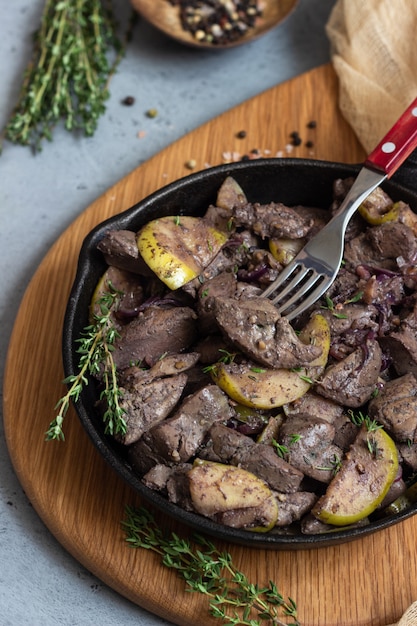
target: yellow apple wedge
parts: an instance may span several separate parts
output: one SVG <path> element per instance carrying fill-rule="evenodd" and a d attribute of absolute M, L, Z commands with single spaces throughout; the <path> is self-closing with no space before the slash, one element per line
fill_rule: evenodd
<path fill-rule="evenodd" d="M 306 242 L 305 238 L 295 239 L 286 238 L 271 238 L 269 241 L 269 249 L 271 253 L 278 262 L 285 266 L 289 264 L 298 253 L 302 249 Z"/>
<path fill-rule="evenodd" d="M 395 478 L 398 470 L 398 453 L 394 442 L 391 438 L 383 429 L 368 430 L 364 423 L 354 442 L 342 463 L 341 468 L 329 484 L 325 494 L 318 501 L 312 509 L 312 514 L 324 523 L 340 526 L 348 525 L 359 521 L 370 515 L 383 500 Z"/>
<path fill-rule="evenodd" d="M 305 368 L 295 371 L 282 368 L 276 369 L 264 368 L 252 362 L 246 362 L 240 365 L 234 362 L 216 364 L 212 372 L 213 379 L 228 396 L 237 402 L 246 406 L 259 409 L 272 409 L 294 401 L 301 397 L 310 389 L 313 379 L 319 375 L 326 364 L 330 347 L 330 330 L 327 320 L 321 315 L 317 314 L 313 316 L 300 333 L 300 339 L 305 343 L 311 343 L 322 348 L 322 353 Z"/>
<path fill-rule="evenodd" d="M 139 251 L 144 261 L 157 276 L 163 282 L 172 290 L 176 290 L 191 280 L 197 277 L 216 255 L 227 239 L 227 235 L 210 226 L 204 219 L 190 216 L 169 216 L 156 219 L 149 222 L 140 230 L 137 236 L 137 243 Z"/>
<path fill-rule="evenodd" d="M 278 502 L 266 483 L 250 472 L 239 467 L 227 465 L 220 463 L 197 459 L 193 467 L 188 473 L 191 498 L 195 510 L 202 515 L 229 525 L 246 528 L 256 532 L 267 532 L 275 525 L 278 517 Z"/>

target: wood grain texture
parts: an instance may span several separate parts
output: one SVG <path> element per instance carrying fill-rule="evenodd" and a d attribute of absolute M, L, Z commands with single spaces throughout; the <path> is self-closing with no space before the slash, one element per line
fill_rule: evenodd
<path fill-rule="evenodd" d="M 142 607 L 181 626 L 213 625 L 218 622 L 208 616 L 206 598 L 184 592 L 184 584 L 152 554 L 127 547 L 120 526 L 126 504 L 139 504 L 139 499 L 106 464 L 87 437 L 73 411 L 69 412 L 65 424 L 66 442 L 45 443 L 44 433 L 54 416 L 54 405 L 63 392 L 60 344 L 64 310 L 75 272 L 78 254 L 83 238 L 99 222 L 129 207 L 162 185 L 189 173 L 184 164 L 194 158 L 198 168 L 221 163 L 223 152 L 248 152 L 252 149 L 270 150 L 272 155 L 286 147 L 290 133 L 295 130 L 307 139 L 307 122 L 317 120 L 317 129 L 309 132 L 314 143 L 314 154 L 302 144 L 290 156 L 306 156 L 343 162 L 360 162 L 365 156 L 351 130 L 341 117 L 337 107 L 337 81 L 331 66 L 324 66 L 263 93 L 195 130 L 142 165 L 96 200 L 62 235 L 40 265 L 27 290 L 17 317 L 9 348 L 4 386 L 5 428 L 8 448 L 17 474 L 31 502 L 50 530 L 70 553 L 107 584 Z M 311 550 L 274 552 L 226 545 L 239 567 L 260 584 L 275 580 L 282 593 L 296 599 L 299 609 L 299 617 L 304 626 L 383 626 L 396 620 L 416 597 L 417 563 L 414 539 L 417 534 L 417 521 L 415 517 L 384 531 L 346 545 Z M 179 532 L 184 531 L 158 512 L 160 523 Z M 246 129 L 246 139 L 236 139 L 235 133 Z M 29 369 L 32 377 L 24 376 Z"/>

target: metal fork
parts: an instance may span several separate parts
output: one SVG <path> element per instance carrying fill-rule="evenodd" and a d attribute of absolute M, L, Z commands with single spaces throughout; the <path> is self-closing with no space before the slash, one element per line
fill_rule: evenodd
<path fill-rule="evenodd" d="M 277 308 L 279 312 L 290 320 L 299 315 L 309 307 L 325 293 L 334 281 L 341 265 L 344 248 L 344 238 L 347 226 L 353 214 L 370 193 L 386 179 L 391 177 L 409 155 L 417 146 L 417 97 L 367 158 L 355 181 L 335 215 L 305 246 L 264 292 L 262 296 L 270 299 Z"/>

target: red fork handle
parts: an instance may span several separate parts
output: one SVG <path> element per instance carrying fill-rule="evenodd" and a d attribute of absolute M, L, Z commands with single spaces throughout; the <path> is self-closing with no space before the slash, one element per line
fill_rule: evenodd
<path fill-rule="evenodd" d="M 416 97 L 399 119 L 375 148 L 369 155 L 365 161 L 365 165 L 370 168 L 381 172 L 385 174 L 387 178 L 391 177 L 394 173 L 417 146 L 417 99 Z"/>

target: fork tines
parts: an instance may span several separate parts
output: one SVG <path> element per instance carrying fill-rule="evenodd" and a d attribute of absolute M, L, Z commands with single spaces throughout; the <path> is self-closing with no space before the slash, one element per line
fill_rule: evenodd
<path fill-rule="evenodd" d="M 264 292 L 263 297 L 268 297 L 277 308 L 278 312 L 290 320 L 300 314 L 317 300 L 327 288 L 324 284 L 326 277 L 322 274 L 318 273 L 314 268 L 307 268 L 303 264 L 297 263 L 288 265 L 281 273 L 277 279 Z"/>

